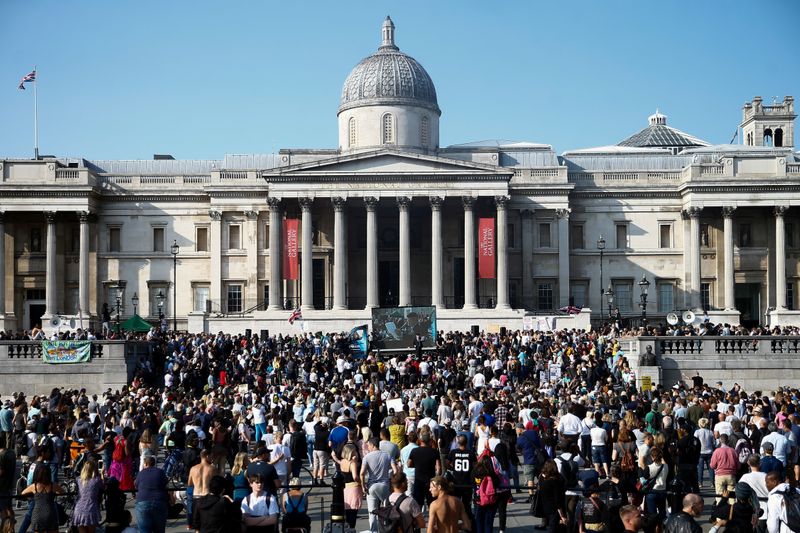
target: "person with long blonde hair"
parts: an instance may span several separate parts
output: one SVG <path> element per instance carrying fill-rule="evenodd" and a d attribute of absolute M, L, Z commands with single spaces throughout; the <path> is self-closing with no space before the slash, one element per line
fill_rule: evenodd
<path fill-rule="evenodd" d="M 342 453 L 342 459 L 339 464 L 340 468 L 345 484 L 344 494 L 345 512 L 345 517 L 346 521 L 351 528 L 355 528 L 356 521 L 358 512 L 362 506 L 363 494 L 363 489 L 361 485 L 359 476 L 360 468 L 358 452 L 354 444 L 349 443 L 344 446 Z"/>
<path fill-rule="evenodd" d="M 94 533 L 101 520 L 101 498 L 103 491 L 103 483 L 97 463 L 92 460 L 86 460 L 82 468 L 77 484 L 78 488 L 78 499 L 76 503 L 73 518 L 73 525 L 77 526 L 79 533 Z"/>
<path fill-rule="evenodd" d="M 247 452 L 240 452 L 235 456 L 231 472 L 233 488 L 233 492 L 232 497 L 235 504 L 240 505 L 242 500 L 249 495 L 251 491 L 246 472 L 248 466 L 250 462 Z"/>

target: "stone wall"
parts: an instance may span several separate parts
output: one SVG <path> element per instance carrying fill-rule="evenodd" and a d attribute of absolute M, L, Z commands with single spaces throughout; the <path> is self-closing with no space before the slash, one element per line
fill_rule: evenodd
<path fill-rule="evenodd" d="M 28 395 L 37 394 L 49 394 L 53 388 L 85 388 L 89 394 L 102 393 L 109 387 L 116 390 L 130 382 L 140 354 L 147 351 L 146 343 L 126 343 L 122 341 L 93 341 L 91 361 L 86 363 L 62 364 L 49 364 L 42 361 L 41 354 L 41 343 L 34 341 L 0 341 L 0 394 L 7 396 L 14 392 L 24 392 Z"/>

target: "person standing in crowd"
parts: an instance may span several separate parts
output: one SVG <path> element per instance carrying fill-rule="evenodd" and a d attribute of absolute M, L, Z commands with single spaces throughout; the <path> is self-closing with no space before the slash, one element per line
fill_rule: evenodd
<path fill-rule="evenodd" d="M 215 474 L 210 480 L 208 494 L 199 499 L 196 503 L 197 507 L 195 528 L 201 533 L 241 533 L 240 520 L 237 516 L 240 510 L 229 495 L 224 494 L 227 483 L 224 477 Z"/>
<path fill-rule="evenodd" d="M 361 484 L 367 495 L 367 500 L 370 528 L 374 532 L 378 531 L 377 517 L 373 513 L 382 503 L 386 501 L 390 493 L 390 477 L 399 470 L 386 453 L 379 450 L 379 441 L 375 438 L 371 438 L 368 443 L 369 453 L 363 457 L 360 474 Z"/>
<path fill-rule="evenodd" d="M 561 526 L 566 526 L 568 521 L 565 503 L 566 495 L 564 479 L 559 473 L 555 461 L 549 459 L 544 464 L 538 479 L 538 489 L 533 508 L 533 515 L 542 518 L 545 530 L 549 533 L 557 533 Z"/>
<path fill-rule="evenodd" d="M 37 464 L 33 474 L 32 483 L 22 491 L 21 496 L 32 496 L 33 502 L 30 524 L 33 529 L 34 533 L 57 533 L 59 525 L 57 509 L 55 499 L 56 494 L 63 494 L 63 488 L 58 484 L 53 482 L 50 468 L 43 464 Z"/>
<path fill-rule="evenodd" d="M 77 483 L 78 491 L 78 497 L 72 518 L 72 524 L 78 528 L 79 533 L 94 533 L 97 527 L 101 522 L 101 512 L 100 508 L 103 489 L 103 484 L 96 461 L 86 459 L 83 463 Z"/>
<path fill-rule="evenodd" d="M 767 506 L 768 510 L 767 512 L 766 523 L 768 533 L 794 533 L 787 523 L 788 519 L 783 494 L 790 490 L 794 490 L 789 483 L 783 481 L 782 477 L 775 470 L 766 474 L 765 481 L 766 486 L 769 491 Z"/>
<path fill-rule="evenodd" d="M 135 508 L 136 518 L 139 533 L 164 533 L 166 526 L 169 496 L 167 492 L 167 480 L 166 476 L 161 468 L 156 467 L 156 459 L 149 451 L 144 458 L 144 469 L 140 471 L 135 480 L 136 496 L 136 504 Z"/>
<path fill-rule="evenodd" d="M 313 484 L 322 484 L 327 476 L 331 455 L 331 449 L 329 440 L 330 432 L 328 428 L 328 417 L 321 417 L 314 427 L 313 470 L 312 468 Z"/>
<path fill-rule="evenodd" d="M 452 485 L 447 479 L 441 476 L 436 476 L 429 482 L 429 490 L 435 499 L 430 505 L 427 531 L 434 533 L 455 533 L 459 531 L 471 531 L 471 521 L 460 499 L 451 495 Z M 422 525 L 415 524 L 419 529 Z M 422 519 L 421 512 L 419 518 Z"/>
<path fill-rule="evenodd" d="M 719 436 L 719 447 L 713 452 L 710 465 L 714 472 L 715 486 L 715 492 L 717 496 L 716 503 L 719 503 L 719 495 L 726 491 L 733 491 L 735 488 L 735 479 L 739 466 L 739 460 L 733 448 L 728 445 L 729 436 L 722 432 Z"/>
<path fill-rule="evenodd" d="M 643 515 L 641 510 L 639 507 L 632 505 L 624 505 L 619 512 L 620 518 L 624 527 L 624 533 L 639 533 L 644 525 Z"/>
<path fill-rule="evenodd" d="M 702 417 L 697 420 L 698 429 L 694 431 L 694 436 L 697 437 L 701 444 L 700 457 L 697 466 L 697 482 L 701 488 L 704 484 L 704 471 L 708 470 L 710 474 L 710 479 L 713 484 L 714 478 L 714 472 L 710 465 L 710 461 L 716 445 L 714 434 L 708 427 L 708 418 Z"/>
<path fill-rule="evenodd" d="M 664 533 L 702 533 L 702 529 L 695 519 L 702 513 L 704 504 L 702 497 L 693 493 L 685 496 L 682 501 L 683 506 L 681 510 L 671 515 L 665 524 Z"/>
<path fill-rule="evenodd" d="M 400 515 L 402 531 L 417 531 L 425 525 L 424 517 L 420 506 L 415 500 L 406 494 L 409 490 L 406 476 L 401 470 L 392 475 L 391 480 L 392 493 L 389 496 L 388 501 L 390 505 L 396 506 Z M 436 531 L 429 528 L 428 531 Z"/>
<path fill-rule="evenodd" d="M 257 475 L 252 475 L 248 477 L 251 485 L 251 492 L 247 497 L 243 499 L 241 505 L 242 523 L 244 533 L 275 533 L 280 510 L 276 496 L 268 491 L 264 489 L 264 481 Z"/>
<path fill-rule="evenodd" d="M 15 522 L 12 501 L 12 493 L 14 489 L 16 466 L 17 459 L 14 450 L 10 448 L 11 442 L 10 432 L 8 438 L 0 439 L 0 531 L 9 531 L 13 532 Z"/>
<path fill-rule="evenodd" d="M 357 450 L 356 446 L 352 444 L 346 444 L 342 451 L 342 459 L 340 463 L 340 470 L 343 477 L 345 486 L 344 491 L 345 517 L 348 524 L 351 528 L 355 528 L 358 512 L 362 506 L 362 501 L 364 494 L 359 473 L 360 469 Z"/>
<path fill-rule="evenodd" d="M 246 452 L 241 451 L 236 454 L 230 474 L 230 481 L 233 490 L 232 497 L 234 504 L 238 507 L 244 497 L 248 495 L 250 491 L 250 486 L 246 474 L 246 470 L 249 465 L 249 458 Z"/>
<path fill-rule="evenodd" d="M 433 498 L 429 490 L 429 483 L 432 478 L 442 473 L 440 457 L 438 451 L 432 448 L 432 439 L 429 431 L 422 431 L 419 438 L 419 446 L 410 452 L 407 464 L 408 468 L 414 468 L 415 472 L 415 482 L 412 491 L 413 499 L 422 507 L 431 503 Z"/>
<path fill-rule="evenodd" d="M 211 480 L 214 476 L 219 474 L 218 468 L 214 462 L 214 456 L 209 450 L 205 449 L 201 451 L 201 462 L 190 469 L 186 488 L 192 487 L 191 500 L 188 499 L 188 490 L 187 493 L 187 520 L 190 526 L 194 526 L 196 511 L 195 505 L 199 499 L 205 496 L 209 493 L 209 485 Z"/>

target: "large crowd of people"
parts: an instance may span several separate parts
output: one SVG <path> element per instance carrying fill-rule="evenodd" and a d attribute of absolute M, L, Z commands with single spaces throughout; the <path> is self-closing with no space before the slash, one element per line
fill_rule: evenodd
<path fill-rule="evenodd" d="M 738 385 L 707 384 L 700 376 L 666 389 L 638 390 L 636 377 L 617 339 L 632 332 L 610 325 L 598 331 L 510 331 L 501 333 L 440 332 L 432 349 L 370 352 L 363 358 L 351 353 L 347 333 L 259 336 L 151 331 L 141 338 L 151 343 L 151 353 L 140 360 L 133 381 L 124 389 L 97 394 L 55 388 L 48 397 L 13 393 L 0 410 L 0 517 L 5 531 L 56 531 L 64 519 L 59 494 L 78 488 L 67 518 L 81 533 L 93 533 L 102 522 L 110 533 L 125 531 L 133 522 L 140 532 L 162 532 L 169 517 L 186 521 L 187 528 L 203 532 L 309 530 L 307 486 L 344 486 L 343 512 L 347 526 L 378 532 L 396 524 L 404 531 L 505 533 L 509 505 L 525 505 L 548 532 L 699 532 L 698 517 L 710 514 L 716 531 L 785 533 L 797 529 L 800 425 L 799 390 L 745 391 Z M 793 330 L 746 329 L 703 325 L 693 328 L 652 328 L 658 334 L 795 334 Z M 700 491 L 717 495 L 711 512 L 704 511 Z M 17 493 L 29 498 L 23 513 L 15 513 Z M 126 510 L 125 498 L 135 499 L 134 514 Z M 93 339 L 92 332 L 79 332 L 70 338 Z"/>

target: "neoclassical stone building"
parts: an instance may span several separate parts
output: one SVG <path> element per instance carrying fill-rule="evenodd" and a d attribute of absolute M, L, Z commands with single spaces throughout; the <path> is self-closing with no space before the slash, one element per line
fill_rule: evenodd
<path fill-rule="evenodd" d="M 133 296 L 138 296 L 138 314 L 155 321 L 160 310 L 182 328 L 214 330 L 289 330 L 287 309 L 299 307 L 314 330 L 364 323 L 375 306 L 436 305 L 441 328 L 522 324 L 524 314 L 547 313 L 569 304 L 593 309 L 595 317 L 609 310 L 608 288 L 622 315 L 639 315 L 640 279 L 649 280 L 648 318 L 662 321 L 668 312 L 704 308 L 718 320 L 794 323 L 800 276 L 800 155 L 794 152 L 794 98 L 767 105 L 758 96 L 743 107 L 741 144 L 715 146 L 667 125 L 667 117 L 657 112 L 645 128 L 616 145 L 557 153 L 550 145 L 525 142 L 488 141 L 439 147 L 440 108 L 433 81 L 422 66 L 395 46 L 394 24 L 388 19 L 382 24 L 380 48 L 354 68 L 345 81 L 338 111 L 339 146 L 325 151 L 291 148 L 267 155 L 229 155 L 217 160 L 92 160 L 45 157 L 38 160 L 0 159 L 0 169 L 0 327 L 26 329 L 57 316 L 95 323 L 104 302 L 115 312 L 118 291 L 123 319 L 134 313 Z M 478 279 L 476 263 L 477 219 L 496 219 L 496 278 Z M 298 218 L 299 279 L 286 281 L 282 266 L 283 227 Z"/>

